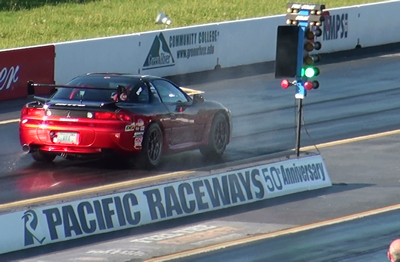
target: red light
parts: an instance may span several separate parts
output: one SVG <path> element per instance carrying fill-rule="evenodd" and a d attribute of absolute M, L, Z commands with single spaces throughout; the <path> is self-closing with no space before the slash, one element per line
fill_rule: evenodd
<path fill-rule="evenodd" d="M 131 117 L 127 114 L 122 112 L 117 113 L 111 112 L 95 112 L 94 117 L 96 118 L 94 119 L 107 120 L 116 120 L 127 121 L 131 121 Z"/>
<path fill-rule="evenodd" d="M 285 79 L 281 81 L 281 86 L 283 89 L 287 89 L 291 84 L 288 80 Z"/>
<path fill-rule="evenodd" d="M 304 88 L 307 90 L 312 90 L 313 88 L 313 83 L 309 81 L 306 81 L 304 84 Z"/>
<path fill-rule="evenodd" d="M 117 112 L 117 117 L 119 120 L 126 121 L 131 121 L 131 117 L 128 115 L 124 113 L 120 113 L 122 112 L 118 113 Z"/>
<path fill-rule="evenodd" d="M 96 119 L 109 120 L 116 120 L 116 114 L 111 112 L 95 112 L 95 117 Z"/>
<path fill-rule="evenodd" d="M 32 108 L 24 107 L 21 111 L 21 115 L 23 116 L 27 115 L 28 116 L 34 116 L 43 117 L 45 114 L 45 112 L 43 108 Z"/>

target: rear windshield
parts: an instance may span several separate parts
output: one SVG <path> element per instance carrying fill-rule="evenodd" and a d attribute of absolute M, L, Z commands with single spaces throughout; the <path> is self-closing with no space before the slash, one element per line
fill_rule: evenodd
<path fill-rule="evenodd" d="M 128 90 L 136 88 L 143 83 L 138 79 L 133 78 L 129 77 L 107 76 L 87 76 L 85 77 L 79 77 L 72 80 L 66 85 L 75 86 L 78 88 L 58 88 L 58 91 L 54 94 L 53 99 L 68 100 L 82 100 L 89 101 L 108 102 L 112 101 L 117 93 L 117 86 L 124 86 Z M 91 87 L 102 88 L 114 88 L 112 89 L 107 89 L 103 90 L 95 89 L 91 89 Z"/>

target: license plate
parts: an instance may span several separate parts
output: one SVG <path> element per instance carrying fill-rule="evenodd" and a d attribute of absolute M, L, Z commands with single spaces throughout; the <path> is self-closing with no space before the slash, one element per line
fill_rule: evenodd
<path fill-rule="evenodd" d="M 77 144 L 78 140 L 78 133 L 72 132 L 57 132 L 57 136 L 54 140 L 54 142 L 63 143 Z"/>

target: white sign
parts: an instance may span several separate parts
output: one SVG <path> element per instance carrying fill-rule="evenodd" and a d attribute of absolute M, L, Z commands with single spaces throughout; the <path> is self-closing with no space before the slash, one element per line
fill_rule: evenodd
<path fill-rule="evenodd" d="M 126 192 L 50 206 L 34 208 L 0 216 L 0 254 L 26 248 L 79 238 L 96 234 L 104 233 L 186 216 L 244 204 L 289 194 L 331 186 L 331 181 L 321 156 L 317 155 L 309 157 L 256 166 L 198 178 L 133 190 Z"/>

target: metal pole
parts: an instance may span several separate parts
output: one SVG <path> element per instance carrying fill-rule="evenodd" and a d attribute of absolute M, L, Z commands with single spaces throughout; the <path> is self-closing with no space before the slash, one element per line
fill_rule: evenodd
<path fill-rule="evenodd" d="M 297 121 L 297 127 L 296 144 L 296 153 L 297 157 L 299 157 L 300 151 L 300 143 L 301 131 L 301 127 L 302 109 L 302 103 L 303 99 L 297 99 L 298 101 Z"/>

